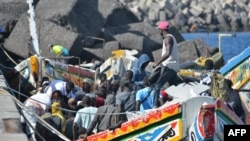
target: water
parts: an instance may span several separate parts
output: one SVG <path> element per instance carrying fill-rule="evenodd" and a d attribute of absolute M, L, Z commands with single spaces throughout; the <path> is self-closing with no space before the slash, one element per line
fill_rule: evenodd
<path fill-rule="evenodd" d="M 235 35 L 237 36 L 233 37 L 225 36 L 221 37 L 221 50 L 223 54 L 224 58 L 224 59 L 226 62 L 230 59 L 242 52 L 243 50 L 249 46 L 250 46 L 250 32 L 236 32 Z M 206 33 L 202 32 L 204 33 L 183 33 L 182 36 L 183 36 L 185 40 L 189 40 L 201 38 L 204 42 L 210 46 L 217 47 L 219 46 L 218 35 L 220 33 Z M 222 33 L 225 34 L 231 34 L 229 33 Z"/>

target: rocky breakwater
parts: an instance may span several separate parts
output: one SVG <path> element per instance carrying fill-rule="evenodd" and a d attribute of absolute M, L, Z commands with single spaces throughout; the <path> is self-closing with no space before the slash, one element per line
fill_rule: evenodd
<path fill-rule="evenodd" d="M 48 57 L 54 56 L 48 51 L 48 44 L 59 44 L 69 48 L 71 56 L 76 56 L 81 58 L 81 61 L 85 61 L 89 62 L 92 59 L 106 60 L 110 55 L 112 50 L 123 49 L 137 49 L 139 52 L 138 56 L 142 53 L 148 54 L 152 60 L 158 60 L 161 55 L 161 51 L 162 39 L 155 24 L 151 23 L 157 19 L 146 22 L 138 17 L 133 11 L 117 0 L 59 0 L 41 0 L 35 2 L 35 18 L 41 56 Z M 29 23 L 28 4 L 22 0 L 5 0 L 0 2 L 0 14 L 4 14 L 6 18 L 0 17 L 0 26 L 14 20 L 16 24 L 12 26 L 11 30 L 5 30 L 9 32 L 9 36 L 4 39 L 4 42 L 2 42 L 3 48 L 9 52 L 22 58 L 28 58 L 32 53 L 32 39 L 30 35 Z M 199 39 L 192 41 L 184 41 L 184 40 L 180 33 L 179 28 L 175 28 L 176 24 L 171 21 L 171 26 L 170 31 L 177 39 L 179 50 L 181 63 L 188 61 L 192 61 L 200 56 L 210 56 L 215 53 L 217 48 L 210 47 L 202 42 L 203 41 Z M 5 14 L 7 10 L 9 14 Z M 74 60 L 77 64 L 78 60 Z"/>
<path fill-rule="evenodd" d="M 151 22 L 149 23 L 156 24 L 160 20 L 168 20 L 181 32 L 189 32 L 192 25 L 195 25 L 204 30 L 210 32 L 221 32 L 244 31 L 250 31 L 250 1 L 248 0 L 118 0 L 125 5 L 142 21 Z"/>

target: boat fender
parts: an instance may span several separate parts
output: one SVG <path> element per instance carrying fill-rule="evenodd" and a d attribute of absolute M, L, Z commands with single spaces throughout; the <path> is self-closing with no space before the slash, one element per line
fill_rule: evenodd
<path fill-rule="evenodd" d="M 38 58 L 34 55 L 30 57 L 30 67 L 31 73 L 33 76 L 36 82 L 37 81 L 38 81 L 39 67 L 39 63 Z"/>

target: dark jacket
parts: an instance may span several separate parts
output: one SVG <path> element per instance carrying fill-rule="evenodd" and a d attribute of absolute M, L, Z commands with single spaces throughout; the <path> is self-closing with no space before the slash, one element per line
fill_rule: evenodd
<path fill-rule="evenodd" d="M 113 113 L 115 113 L 116 109 L 116 107 L 112 104 L 108 105 L 104 105 L 98 108 L 97 113 L 94 118 L 89 127 L 87 130 L 87 134 L 89 135 L 91 134 L 93 129 L 97 126 L 97 132 L 103 131 L 109 129 L 109 127 L 115 124 L 115 115 L 110 114 Z"/>

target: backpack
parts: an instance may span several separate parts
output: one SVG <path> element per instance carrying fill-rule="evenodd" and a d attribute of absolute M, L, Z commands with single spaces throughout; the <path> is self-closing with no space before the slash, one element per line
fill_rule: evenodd
<path fill-rule="evenodd" d="M 224 101 L 225 102 L 227 102 L 229 99 L 230 91 L 226 78 L 224 78 L 224 77 L 220 72 L 216 71 L 215 71 L 212 76 L 211 86 L 210 90 L 211 88 L 211 93 L 212 97 L 216 98 L 216 99 L 218 98 Z"/>

